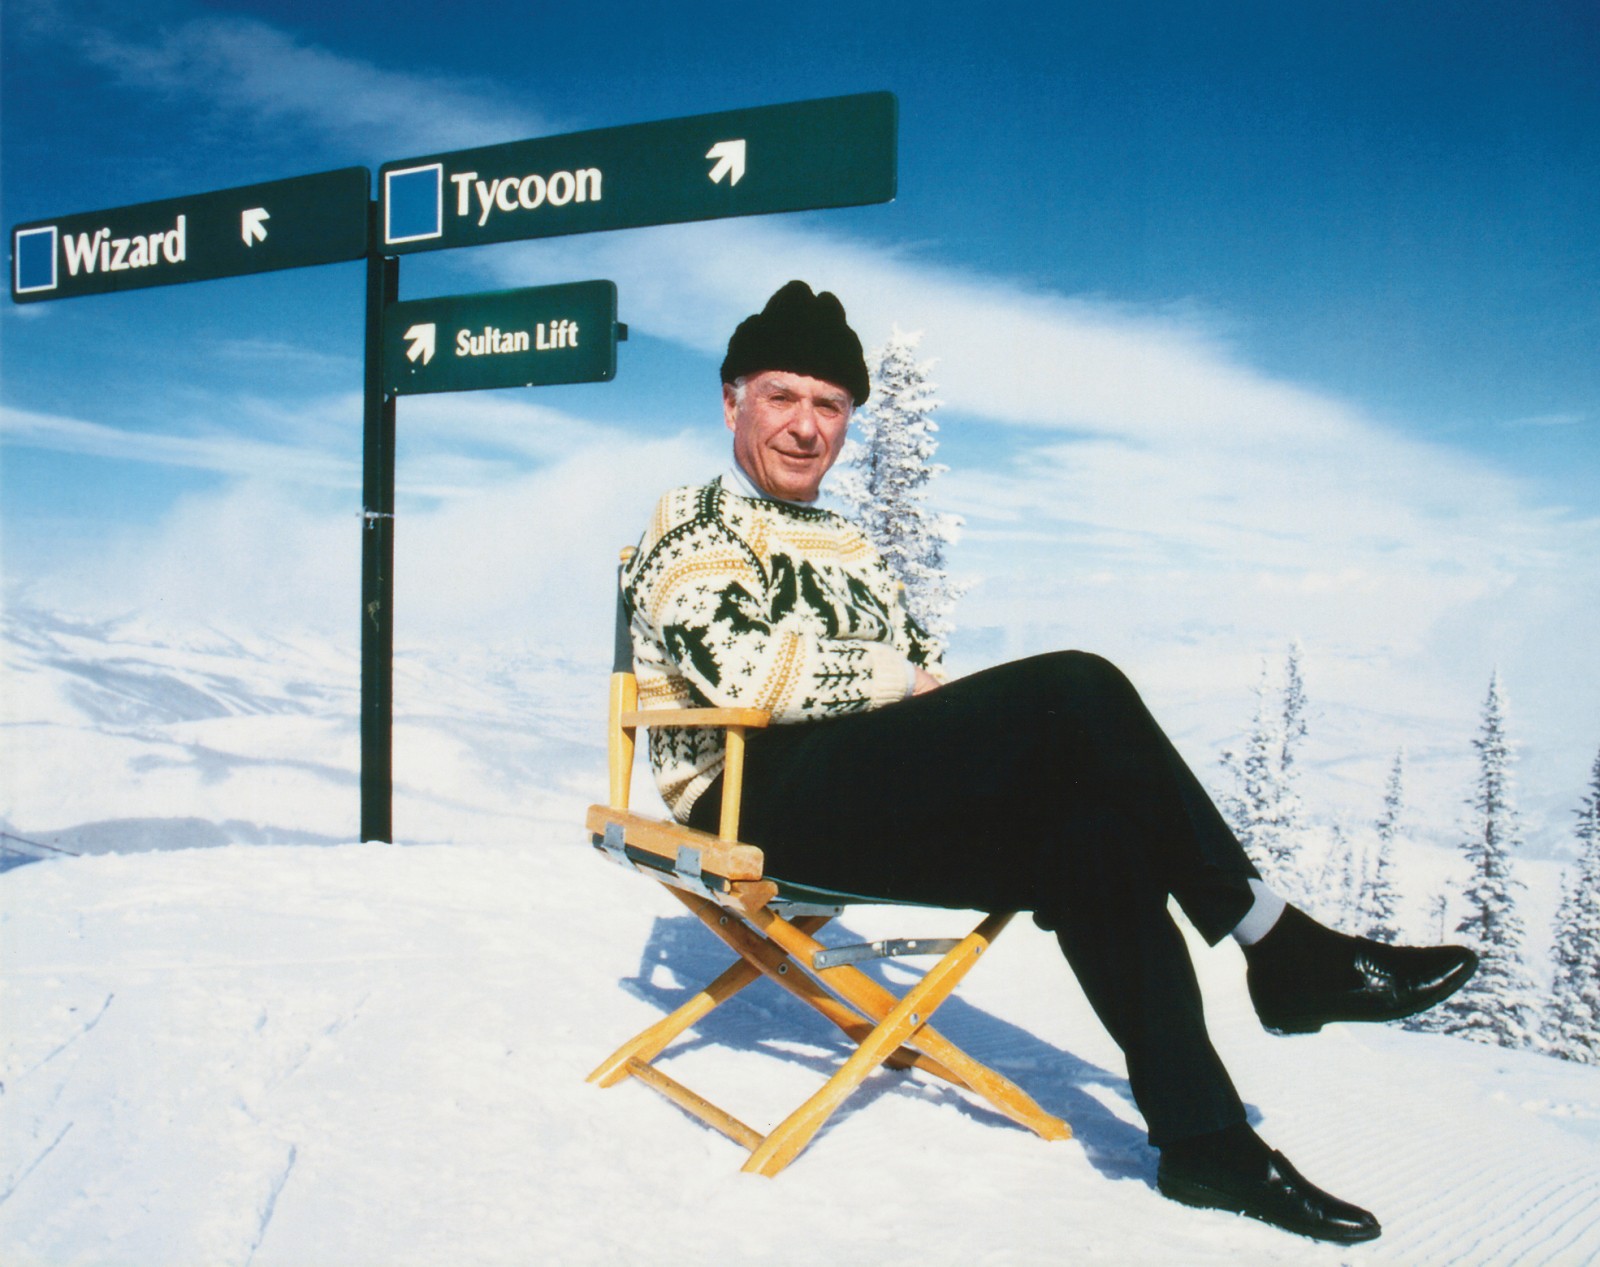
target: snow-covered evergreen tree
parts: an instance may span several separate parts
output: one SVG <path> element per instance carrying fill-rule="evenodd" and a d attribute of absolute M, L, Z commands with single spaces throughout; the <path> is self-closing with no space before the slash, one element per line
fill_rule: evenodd
<path fill-rule="evenodd" d="M 1446 940 L 1448 929 L 1449 899 L 1445 893 L 1439 892 L 1434 895 L 1429 904 L 1428 913 L 1429 927 L 1432 931 L 1430 940 L 1436 943 L 1442 943 Z"/>
<path fill-rule="evenodd" d="M 1224 749 L 1220 759 L 1234 785 L 1219 796 L 1219 805 L 1250 856 L 1262 870 L 1266 879 L 1288 900 L 1309 909 L 1315 907 L 1315 883 L 1302 872 L 1301 846 L 1304 823 L 1296 782 L 1296 751 L 1305 733 L 1304 714 L 1305 700 L 1296 644 L 1291 649 L 1285 691 L 1274 700 L 1267 665 L 1263 663 L 1252 722 L 1242 750 Z"/>
<path fill-rule="evenodd" d="M 1279 775 L 1283 829 L 1286 834 L 1297 839 L 1306 828 L 1303 805 L 1299 792 L 1299 749 L 1307 734 L 1307 698 L 1301 666 L 1304 652 L 1297 638 L 1290 645 L 1286 654 L 1281 709 Z"/>
<path fill-rule="evenodd" d="M 1580 804 L 1575 832 L 1580 850 L 1574 871 L 1563 886 L 1563 895 L 1557 918 L 1554 948 L 1555 972 L 1547 1037 L 1552 1050 L 1565 1058 L 1600 1065 L 1600 754 L 1596 757 L 1588 792 Z"/>
<path fill-rule="evenodd" d="M 1278 877 L 1273 873 L 1277 856 L 1277 758 L 1282 748 L 1277 729 L 1279 721 L 1277 710 L 1271 702 L 1267 664 L 1263 661 L 1259 678 L 1254 690 L 1255 707 L 1242 749 L 1227 748 L 1220 754 L 1220 762 L 1231 777 L 1232 785 L 1218 797 L 1219 805 L 1247 852 L 1274 882 Z"/>
<path fill-rule="evenodd" d="M 872 391 L 869 400 L 852 418 L 852 436 L 845 445 L 830 489 L 905 585 L 906 606 L 913 618 L 942 648 L 952 628 L 949 613 L 963 590 L 945 571 L 945 552 L 963 521 L 957 516 L 935 512 L 925 505 L 930 480 L 949 468 L 932 460 L 938 446 L 933 411 L 940 406 L 930 374 L 933 362 L 915 359 L 920 334 L 905 334 L 896 327 L 887 343 L 868 357 Z"/>
<path fill-rule="evenodd" d="M 1370 868 L 1365 878 L 1360 906 L 1364 936 L 1393 944 L 1401 940 L 1398 913 L 1399 900 L 1393 873 L 1394 855 L 1401 839 L 1405 805 L 1404 794 L 1405 750 L 1397 749 L 1385 787 L 1383 807 L 1375 826 L 1377 843 Z"/>
<path fill-rule="evenodd" d="M 1289 646 L 1285 662 L 1284 683 L 1281 706 L 1282 710 L 1280 766 L 1284 782 L 1290 785 L 1294 783 L 1298 772 L 1296 766 L 1299 744 L 1305 739 L 1308 729 L 1306 717 L 1307 697 L 1301 666 L 1304 651 L 1299 639 L 1295 639 Z"/>
<path fill-rule="evenodd" d="M 1361 915 L 1360 907 L 1364 885 L 1364 870 L 1354 843 L 1342 825 L 1334 822 L 1328 830 L 1328 841 L 1316 899 L 1316 910 L 1324 919 L 1342 924 L 1359 923 Z"/>
<path fill-rule="evenodd" d="M 1512 860 L 1521 844 L 1520 816 L 1514 801 L 1512 745 L 1507 732 L 1505 701 L 1497 671 L 1492 675 L 1477 737 L 1472 741 L 1479 758 L 1476 785 L 1470 798 L 1468 833 L 1461 846 L 1470 874 L 1462 898 L 1467 912 L 1456 928 L 1482 957 L 1478 971 L 1467 985 L 1429 1015 L 1432 1019 L 1426 1027 L 1508 1047 L 1527 1046 L 1534 1037 L 1534 985 L 1522 958 L 1524 927 L 1516 908 L 1516 896 L 1525 886 L 1512 874 Z"/>

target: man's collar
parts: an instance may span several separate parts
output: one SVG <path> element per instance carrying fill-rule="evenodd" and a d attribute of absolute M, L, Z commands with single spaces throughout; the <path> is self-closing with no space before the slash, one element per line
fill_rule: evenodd
<path fill-rule="evenodd" d="M 767 500 L 804 509 L 813 509 L 816 505 L 816 499 L 801 501 L 775 497 L 761 490 L 735 459 L 723 477 L 724 486 L 730 491 L 742 497 L 753 500 Z"/>

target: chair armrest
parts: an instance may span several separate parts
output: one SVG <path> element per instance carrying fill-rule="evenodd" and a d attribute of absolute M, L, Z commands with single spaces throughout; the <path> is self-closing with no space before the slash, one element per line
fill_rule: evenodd
<path fill-rule="evenodd" d="M 767 906 L 779 893 L 776 883 L 762 878 L 765 857 L 759 848 L 715 837 L 673 822 L 652 819 L 606 806 L 590 806 L 586 819 L 594 844 L 605 852 L 669 886 L 706 896 L 720 905 L 734 907 L 749 915 Z M 621 851 L 603 842 L 611 827 L 621 828 Z M 682 870 L 688 855 L 694 855 L 690 871 Z"/>
<path fill-rule="evenodd" d="M 609 823 L 623 828 L 625 844 L 656 856 L 670 867 L 674 866 L 683 848 L 693 849 L 699 856 L 699 864 L 703 871 L 728 880 L 759 880 L 763 878 L 764 854 L 758 847 L 727 840 L 679 824 L 605 806 L 591 805 L 586 813 L 586 826 L 595 837 L 603 836 Z"/>
<path fill-rule="evenodd" d="M 750 708 L 670 708 L 666 709 L 644 709 L 625 711 L 621 714 L 620 723 L 624 728 L 658 727 L 739 726 L 761 728 L 768 726 L 772 716 L 765 710 Z"/>

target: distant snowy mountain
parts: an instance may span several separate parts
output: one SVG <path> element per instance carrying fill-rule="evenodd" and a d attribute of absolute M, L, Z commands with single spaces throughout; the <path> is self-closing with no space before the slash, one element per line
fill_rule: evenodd
<path fill-rule="evenodd" d="M 10 1264 L 687 1264 L 740 1245 L 770 1262 L 1054 1263 L 1069 1255 L 1100 1262 L 1581 1264 L 1600 1260 L 1600 1070 L 1391 1027 L 1335 1027 L 1312 1039 L 1274 1039 L 1253 1020 L 1234 948 L 1195 949 L 1215 1036 L 1265 1136 L 1325 1187 L 1375 1209 L 1387 1231 L 1373 1246 L 1341 1251 L 1161 1199 L 1119 1060 L 1046 935 L 1019 921 L 945 1012 L 946 1027 L 1074 1124 L 1074 1142 L 1047 1145 L 920 1076 L 882 1073 L 777 1182 L 739 1176 L 740 1151 L 632 1084 L 600 1093 L 582 1080 L 601 1055 L 719 969 L 724 955 L 672 901 L 597 857 L 582 841 L 581 808 L 600 793 L 605 662 L 509 648 L 402 648 L 397 658 L 396 827 L 409 847 L 356 844 L 355 651 L 307 637 L 170 632 L 140 619 L 104 624 L 15 610 L 6 617 L 2 844 L 40 858 L 0 875 L 0 1261 Z M 723 1088 L 735 1111 L 762 1130 L 843 1056 L 834 1036 L 775 992 L 757 985 L 669 1063 L 690 1085 Z M 852 935 L 942 935 L 962 921 L 944 912 L 861 908 L 843 921 Z M 1419 911 L 1454 863 L 1449 850 L 1419 847 L 1400 862 L 1401 886 Z M 1530 929 L 1554 906 L 1555 867 L 1528 864 Z M 1176 709 L 1204 731 L 1202 704 Z"/>
<path fill-rule="evenodd" d="M 359 648 L 302 636 L 196 629 L 178 633 L 138 618 L 96 623 L 23 608 L 5 614 L 4 780 L 0 792 L 0 828 L 14 836 L 81 853 L 191 847 L 230 843 L 331 843 L 356 837 L 359 802 Z M 406 841 L 516 840 L 560 787 L 578 791 L 601 765 L 606 659 L 585 663 L 513 646 L 463 648 L 400 648 L 396 658 L 395 827 Z"/>

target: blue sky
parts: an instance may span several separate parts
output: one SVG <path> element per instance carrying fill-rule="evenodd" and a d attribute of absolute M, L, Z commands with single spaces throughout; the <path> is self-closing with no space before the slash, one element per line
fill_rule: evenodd
<path fill-rule="evenodd" d="M 885 88 L 900 99 L 899 199 L 889 205 L 429 253 L 403 260 L 403 298 L 608 276 L 631 332 L 615 383 L 402 400 L 399 412 L 401 636 L 558 638 L 588 627 L 559 613 L 604 608 L 589 580 L 663 481 L 692 478 L 721 459 L 714 373 L 731 326 L 791 275 L 837 290 L 869 345 L 898 325 L 920 331 L 944 400 L 941 499 L 968 521 L 954 564 L 974 585 L 958 617 L 972 662 L 1067 643 L 1107 650 L 1175 699 L 1220 684 L 1246 694 L 1260 657 L 1305 639 L 1315 688 L 1355 709 L 1469 732 L 1491 668 L 1500 667 L 1552 784 L 1578 788 L 1600 734 L 1593 614 L 1600 599 L 1600 245 L 1600 21 L 1585 3 L 808 4 L 504 5 L 226 3 L 5 0 L 0 88 L 0 203 L 7 224 L 556 132 Z M 0 311 L 0 556 L 8 601 L 350 630 L 358 562 L 362 266 L 350 264 L 19 307 Z"/>

